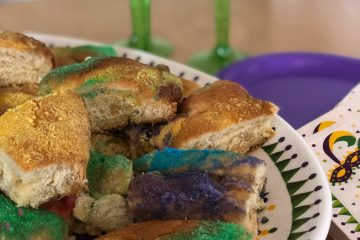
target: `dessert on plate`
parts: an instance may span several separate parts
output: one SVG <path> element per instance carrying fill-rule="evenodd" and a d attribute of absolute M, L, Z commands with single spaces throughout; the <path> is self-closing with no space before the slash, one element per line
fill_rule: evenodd
<path fill-rule="evenodd" d="M 0 203 L 0 216 L 1 224 L 0 239 L 66 239 L 75 234 L 84 234 L 103 239 L 195 239 L 223 239 L 227 240 L 256 239 L 258 234 L 257 214 L 265 205 L 259 195 L 265 185 L 266 166 L 264 161 L 247 154 L 262 144 L 274 134 L 271 125 L 271 118 L 277 113 L 277 107 L 272 103 L 254 98 L 238 84 L 223 80 L 202 88 L 197 84 L 173 75 L 166 65 L 149 66 L 131 59 L 116 57 L 116 51 L 108 46 L 85 46 L 48 49 L 43 43 L 19 33 L 0 32 L 0 63 L 0 86 Z"/>

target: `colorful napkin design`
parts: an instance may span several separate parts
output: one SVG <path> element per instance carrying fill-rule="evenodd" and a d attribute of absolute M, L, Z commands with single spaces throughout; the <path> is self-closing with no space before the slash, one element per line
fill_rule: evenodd
<path fill-rule="evenodd" d="M 333 221 L 342 232 L 350 239 L 360 239 L 360 83 L 331 111 L 302 127 L 298 131 L 312 149 L 322 165 L 328 179 L 333 196 Z"/>
<path fill-rule="evenodd" d="M 302 136 L 306 140 L 315 136 L 319 136 L 317 134 L 324 130 L 329 131 L 336 129 L 343 124 L 348 122 L 352 119 L 356 118 L 360 118 L 360 98 L 359 100 L 359 104 L 349 105 L 338 105 L 338 107 L 327 113 L 321 116 L 313 121 L 298 129 L 298 131 Z M 360 91 L 359 94 L 360 96 Z"/>

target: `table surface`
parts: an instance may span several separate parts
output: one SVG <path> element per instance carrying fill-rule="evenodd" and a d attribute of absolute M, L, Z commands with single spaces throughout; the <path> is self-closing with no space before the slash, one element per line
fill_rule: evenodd
<path fill-rule="evenodd" d="M 332 53 L 360 57 L 360 1 L 356 0 L 247 0 L 233 0 L 231 4 L 231 26 L 230 35 L 231 43 L 236 49 L 245 51 L 253 55 L 281 51 L 314 51 Z M 120 39 L 126 39 L 130 35 L 131 25 L 128 0 L 42 0 L 38 1 L 27 1 L 23 3 L 5 4 L 0 4 L 0 29 L 6 29 L 14 31 L 21 31 L 28 30 L 53 34 L 77 37 L 110 43 Z M 214 30 L 213 1 L 209 0 L 153 0 L 152 9 L 152 32 L 154 36 L 164 38 L 172 42 L 175 47 L 175 52 L 172 58 L 177 61 L 184 62 L 196 51 L 213 47 L 215 39 Z"/>
<path fill-rule="evenodd" d="M 245 51 L 252 55 L 282 51 L 312 51 L 338 54 L 356 57 L 360 57 L 360 1 L 356 0 L 247 0 L 231 0 L 231 17 L 230 40 L 234 48 Z M 111 43 L 121 39 L 127 39 L 131 32 L 131 24 L 128 0 L 45 0 L 41 1 L 27 1 L 23 3 L 0 4 L 0 29 L 15 31 L 31 31 L 75 37 Z M 152 7 L 152 32 L 154 36 L 169 40 L 175 47 L 174 60 L 185 63 L 192 54 L 202 49 L 209 49 L 213 47 L 215 42 L 214 29 L 213 0 L 153 0 Z"/>

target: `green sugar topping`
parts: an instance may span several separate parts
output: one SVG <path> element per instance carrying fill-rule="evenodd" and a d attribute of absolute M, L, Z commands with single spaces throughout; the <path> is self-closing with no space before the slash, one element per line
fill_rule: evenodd
<path fill-rule="evenodd" d="M 96 89 L 96 86 L 98 86 L 103 83 L 107 81 L 107 79 L 103 77 L 96 77 L 89 79 L 82 83 L 76 90 L 76 91 L 78 94 L 86 99 L 92 99 L 96 97 L 98 95 L 106 92 L 108 90 L 102 88 Z"/>
<path fill-rule="evenodd" d="M 0 193 L 0 239 L 14 239 L 18 240 L 37 239 L 62 240 L 67 237 L 68 227 L 65 221 L 60 217 L 48 211 L 39 209 L 39 210 L 27 208 L 17 208 L 13 202 L 4 195 Z"/>
<path fill-rule="evenodd" d="M 108 45 L 97 45 L 99 46 L 91 45 L 84 45 L 82 46 L 72 47 L 68 49 L 70 52 L 77 53 L 85 53 L 89 55 L 90 56 L 116 56 L 117 54 L 116 50 L 112 47 Z"/>
<path fill-rule="evenodd" d="M 252 235 L 245 230 L 242 226 L 236 224 L 230 223 L 226 223 L 219 221 L 213 221 L 215 222 L 207 221 L 202 221 L 198 227 L 189 232 L 172 234 L 164 237 L 160 237 L 160 240 L 221 240 L 252 240 Z"/>
<path fill-rule="evenodd" d="M 79 57 L 83 57 L 90 56 L 88 57 L 109 56 L 116 56 L 117 54 L 116 50 L 112 47 L 109 45 L 80 45 L 82 46 L 70 47 L 56 47 L 51 49 L 51 50 L 55 55 L 66 56 L 79 60 L 82 59 Z"/>
<path fill-rule="evenodd" d="M 151 67 L 140 63 L 134 60 L 116 57 L 94 57 L 80 63 L 76 63 L 54 69 L 44 77 L 40 83 L 40 94 L 45 95 L 50 93 L 59 87 L 68 85 L 76 91 L 92 97 L 97 94 L 90 93 L 102 87 L 106 88 L 108 83 L 126 81 L 131 83 L 130 85 L 134 88 L 146 89 L 153 92 L 155 98 L 163 87 L 173 86 L 175 88 L 182 89 L 182 80 L 176 76 L 155 67 Z M 114 89 L 118 88 L 118 84 L 111 84 L 107 87 Z M 75 84 L 71 84 L 71 81 L 76 82 Z M 125 88 L 120 86 L 119 86 L 122 90 Z M 136 83 L 134 87 L 132 83 Z"/>
<path fill-rule="evenodd" d="M 97 151 L 91 150 L 90 155 L 90 159 L 87 168 L 87 175 L 89 191 L 91 196 L 96 198 L 104 195 L 111 194 L 119 194 L 126 195 L 128 190 L 128 186 L 133 176 L 132 162 L 129 159 L 122 155 L 106 156 Z"/>
<path fill-rule="evenodd" d="M 96 77 L 89 79 L 82 83 L 78 88 L 79 89 L 83 89 L 90 88 L 98 84 L 100 84 L 106 82 L 106 78 L 99 77 Z"/>
<path fill-rule="evenodd" d="M 110 57 L 95 57 L 87 60 L 81 63 L 76 63 L 54 69 L 43 78 L 40 83 L 40 95 L 43 95 L 50 94 L 54 88 L 55 88 L 59 85 L 64 82 L 64 80 L 72 75 L 79 74 L 86 72 L 90 69 L 96 68 L 95 67 L 95 66 L 105 59 Z"/>
<path fill-rule="evenodd" d="M 135 98 L 134 93 L 134 92 L 130 90 L 118 89 L 109 87 L 105 84 L 103 83 L 110 82 L 110 79 L 114 79 L 115 78 L 110 78 L 103 73 L 87 80 L 77 87 L 75 91 L 81 96 L 87 100 L 91 100 L 93 99 L 100 94 L 114 94 L 118 96 L 123 96 L 124 98 L 133 99 Z"/>

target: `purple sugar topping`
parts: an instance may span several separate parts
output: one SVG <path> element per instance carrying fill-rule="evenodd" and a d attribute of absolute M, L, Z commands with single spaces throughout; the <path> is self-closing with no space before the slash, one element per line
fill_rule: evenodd
<path fill-rule="evenodd" d="M 237 188 L 242 186 L 236 184 L 236 179 L 232 179 L 228 181 L 225 178 L 221 180 L 215 180 L 205 173 L 193 172 L 185 172 L 163 176 L 150 173 L 139 175 L 134 178 L 130 184 L 128 197 L 130 212 L 136 221 L 142 221 L 154 219 L 190 219 L 223 220 L 227 214 L 239 213 L 240 216 L 244 213 L 244 209 L 235 198 L 227 196 L 226 193 L 236 185 Z"/>

